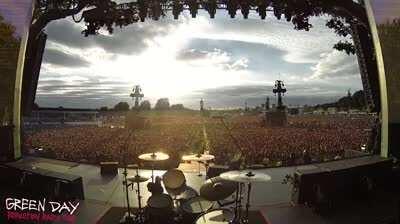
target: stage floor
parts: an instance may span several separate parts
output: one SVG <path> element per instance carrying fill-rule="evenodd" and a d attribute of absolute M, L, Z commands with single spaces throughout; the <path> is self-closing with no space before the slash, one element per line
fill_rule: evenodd
<path fill-rule="evenodd" d="M 253 184 L 251 195 L 251 210 L 260 210 L 262 214 L 269 224 L 281 224 L 292 223 L 296 224 L 331 223 L 358 223 L 354 220 L 365 220 L 367 210 L 371 214 L 371 209 L 375 206 L 370 206 L 360 205 L 355 208 L 353 207 L 351 212 L 341 212 L 329 218 L 323 217 L 316 214 L 309 208 L 302 206 L 293 206 L 290 201 L 290 186 L 281 183 L 286 175 L 293 174 L 296 170 L 313 169 L 319 165 L 311 165 L 263 169 L 258 170 L 271 176 L 271 180 L 267 183 L 257 183 Z M 23 157 L 25 158 L 11 164 L 18 166 L 28 166 L 81 176 L 83 180 L 85 199 L 81 202 L 77 212 L 77 223 L 95 223 L 112 207 L 126 207 L 126 198 L 125 189 L 122 184 L 123 177 L 122 173 L 124 169 L 119 169 L 119 174 L 113 177 L 105 177 L 100 175 L 100 166 L 92 165 L 35 157 Z M 198 191 L 205 180 L 205 169 L 201 168 L 203 176 L 198 176 L 197 164 L 181 164 L 180 168 L 184 171 L 187 181 L 187 185 Z M 142 204 L 145 204 L 150 195 L 146 188 L 147 182 L 140 184 L 140 188 L 142 197 Z M 135 192 L 129 189 L 130 203 L 134 208 L 138 204 Z M 391 205 L 393 197 L 388 196 L 386 200 L 379 202 L 379 208 L 383 207 L 381 203 L 385 204 L 384 208 Z M 140 170 L 140 175 L 150 177 L 152 172 L 149 170 Z M 394 212 L 389 209 L 381 209 L 385 214 L 378 217 L 389 216 Z M 128 176 L 136 174 L 136 170 L 128 169 Z M 156 170 L 155 175 L 160 176 L 167 171 Z M 347 219 L 348 216 L 353 218 Z"/>

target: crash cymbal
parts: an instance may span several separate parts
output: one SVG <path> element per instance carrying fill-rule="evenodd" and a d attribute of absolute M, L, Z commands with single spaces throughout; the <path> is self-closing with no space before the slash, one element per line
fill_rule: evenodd
<path fill-rule="evenodd" d="M 212 201 L 217 201 L 225 199 L 234 193 L 237 189 L 237 183 L 236 183 L 232 181 L 223 179 L 220 177 L 209 178 L 201 187 L 200 190 L 200 196 L 207 200 Z"/>
<path fill-rule="evenodd" d="M 214 155 L 206 154 L 194 154 L 190 155 L 186 155 L 182 156 L 182 160 L 187 161 L 207 161 L 212 160 L 216 157 Z"/>
<path fill-rule="evenodd" d="M 157 161 L 161 161 L 169 159 L 169 155 L 166 154 L 161 152 L 157 152 L 153 153 L 148 153 L 139 155 L 138 158 L 142 160 L 149 161 L 153 161 L 153 162 Z"/>
<path fill-rule="evenodd" d="M 230 171 L 220 174 L 220 177 L 223 179 L 232 181 L 237 182 L 245 183 L 254 182 L 267 182 L 271 180 L 271 177 L 267 174 L 263 173 L 259 171 L 248 170 L 245 170 L 241 171 Z"/>
<path fill-rule="evenodd" d="M 129 177 L 126 179 L 131 182 L 138 183 L 145 182 L 151 178 L 144 177 L 137 175 Z"/>

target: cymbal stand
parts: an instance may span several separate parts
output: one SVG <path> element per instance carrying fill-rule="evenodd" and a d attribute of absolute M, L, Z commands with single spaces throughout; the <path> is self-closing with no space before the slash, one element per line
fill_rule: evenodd
<path fill-rule="evenodd" d="M 242 215 L 242 204 L 243 192 L 244 184 L 242 183 L 238 183 L 238 189 L 236 193 L 235 205 L 234 212 L 234 218 L 232 222 L 231 223 L 233 224 L 237 224 L 241 223 Z"/>
<path fill-rule="evenodd" d="M 127 211 L 125 215 L 120 221 L 121 224 L 133 224 L 135 223 L 134 218 L 131 214 L 130 208 L 129 195 L 128 189 L 131 184 L 128 184 L 127 177 L 127 168 L 125 164 L 123 175 L 124 175 L 124 177 L 123 184 L 125 188 L 126 193 L 127 207 Z"/>
<path fill-rule="evenodd" d="M 246 216 L 243 221 L 243 223 L 249 223 L 249 215 L 250 201 L 250 197 L 251 189 L 252 185 L 251 182 L 248 182 L 248 189 L 247 196 L 246 211 Z"/>
<path fill-rule="evenodd" d="M 252 185 L 250 181 L 248 182 L 247 183 L 247 198 L 246 207 L 246 211 L 245 215 L 247 215 L 243 218 L 242 223 L 247 224 L 249 221 L 249 216 L 250 200 L 250 196 Z M 245 175 L 250 178 L 250 177 L 254 177 L 256 175 L 250 171 Z"/>
<path fill-rule="evenodd" d="M 154 165 L 155 161 L 151 161 L 151 165 L 152 169 L 151 176 L 152 181 L 154 184 Z M 154 151 L 153 154 L 151 156 L 153 159 L 157 157 Z"/>
<path fill-rule="evenodd" d="M 138 210 L 136 214 L 136 223 L 144 223 L 144 216 L 142 207 L 141 203 L 141 199 L 142 197 L 140 191 L 140 183 L 138 182 L 136 182 L 137 186 L 137 189 L 135 190 L 137 194 L 138 204 Z M 137 166 L 136 172 L 136 176 L 139 176 L 139 169 Z M 132 184 L 132 188 L 133 190 L 134 183 L 130 183 Z"/>

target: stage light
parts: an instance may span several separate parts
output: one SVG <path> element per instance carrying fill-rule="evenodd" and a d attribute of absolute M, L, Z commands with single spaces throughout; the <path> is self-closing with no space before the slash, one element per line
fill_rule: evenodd
<path fill-rule="evenodd" d="M 188 7 L 189 5 L 189 10 L 192 17 L 192 18 L 196 18 L 196 17 L 198 10 L 199 5 L 197 1 L 198 0 L 190 0 L 188 1 L 187 2 Z"/>
<path fill-rule="evenodd" d="M 204 7 L 207 11 L 212 19 L 215 18 L 216 11 L 217 7 L 217 3 L 216 0 L 209 0 L 204 3 Z"/>
<path fill-rule="evenodd" d="M 183 4 L 178 0 L 174 0 L 173 3 L 172 13 L 174 17 L 175 21 L 176 20 L 178 19 L 180 14 L 183 10 Z"/>
<path fill-rule="evenodd" d="M 139 16 L 141 22 L 144 22 L 148 12 L 148 2 L 145 0 L 138 0 Z"/>
<path fill-rule="evenodd" d="M 250 7 L 250 3 L 249 0 L 241 0 L 240 4 L 241 10 L 242 16 L 243 14 L 244 19 L 247 19 L 249 14 Z"/>
<path fill-rule="evenodd" d="M 162 9 L 160 1 L 156 0 L 155 0 L 151 2 L 151 8 L 152 18 L 157 21 L 160 17 L 162 13 Z"/>
<path fill-rule="evenodd" d="M 227 5 L 227 9 L 229 14 L 231 18 L 235 18 L 236 14 L 236 12 L 239 7 L 238 7 L 239 5 L 237 1 L 238 0 L 228 0 Z"/>

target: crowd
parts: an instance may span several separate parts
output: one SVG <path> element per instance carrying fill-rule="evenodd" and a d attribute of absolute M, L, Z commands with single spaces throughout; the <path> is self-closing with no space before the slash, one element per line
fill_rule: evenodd
<path fill-rule="evenodd" d="M 229 126 L 224 127 L 211 124 L 208 130 L 212 130 L 211 140 L 214 147 L 212 153 L 216 154 L 216 158 L 222 159 L 217 163 L 223 163 L 225 160 L 224 155 L 228 155 L 233 151 L 241 155 L 245 159 L 247 164 L 262 164 L 267 166 L 284 165 L 293 165 L 314 162 L 326 161 L 344 158 L 345 152 L 353 150 L 358 151 L 362 150 L 364 145 L 366 149 L 371 141 L 371 128 L 373 128 L 374 120 L 370 117 L 360 117 L 356 118 L 346 117 L 321 117 L 311 116 L 309 117 L 293 117 L 288 119 L 288 125 L 284 127 L 266 128 L 260 128 L 259 122 L 255 120 L 248 122 L 234 122 Z"/>
<path fill-rule="evenodd" d="M 268 166 L 291 165 L 344 158 L 346 150 L 360 150 L 364 144 L 368 144 L 373 124 L 373 119 L 369 117 L 324 117 L 320 116 L 298 117 L 289 117 L 287 126 L 276 128 L 261 127 L 257 116 L 235 116 L 223 123 L 217 119 L 193 116 L 179 117 L 154 117 L 150 128 L 133 131 L 121 128 L 87 126 L 52 128 L 41 129 L 26 134 L 24 141 L 25 148 L 42 148 L 46 151 L 51 151 L 54 158 L 65 160 L 98 164 L 101 161 L 110 160 L 131 163 L 137 162 L 137 156 L 141 154 L 156 151 L 162 151 L 177 159 L 184 154 L 200 152 L 206 150 L 216 156 L 215 162 L 219 164 L 226 164 L 238 156 L 244 160 L 246 164 L 260 164 Z"/>

